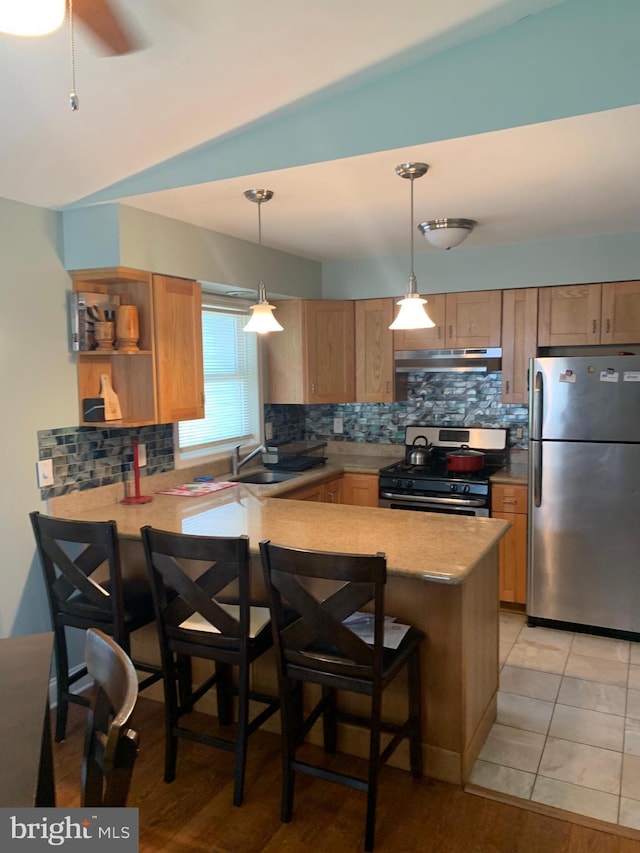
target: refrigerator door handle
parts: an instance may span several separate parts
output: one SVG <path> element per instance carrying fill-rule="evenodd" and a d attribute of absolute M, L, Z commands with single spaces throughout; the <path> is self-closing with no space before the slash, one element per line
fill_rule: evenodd
<path fill-rule="evenodd" d="M 543 444 L 541 441 L 531 442 L 531 451 L 533 455 L 532 463 L 533 479 L 533 501 L 535 507 L 540 507 L 542 500 L 542 462 Z"/>
<path fill-rule="evenodd" d="M 543 402 L 543 395 L 544 391 L 543 382 L 543 374 L 540 370 L 535 372 L 531 405 L 531 438 L 534 440 L 540 440 L 542 436 Z"/>

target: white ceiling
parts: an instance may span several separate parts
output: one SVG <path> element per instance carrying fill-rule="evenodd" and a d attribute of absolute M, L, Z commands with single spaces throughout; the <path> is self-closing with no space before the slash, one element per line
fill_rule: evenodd
<path fill-rule="evenodd" d="M 71 87 L 68 31 L 64 30 L 43 39 L 22 39 L 0 34 L 0 111 L 4 118 L 0 143 L 0 197 L 60 209 L 115 183 L 249 123 L 347 77 L 365 73 L 419 48 L 423 57 L 560 2 L 556 0 L 385 0 L 326 0 L 320 5 L 294 0 L 236 0 L 224 4 L 210 0 L 112 0 L 143 41 L 144 49 L 122 57 L 104 57 L 80 25 L 76 33 L 76 69 L 80 111 L 72 112 L 67 103 Z M 243 190 L 258 186 L 274 189 L 274 200 L 261 208 L 263 244 L 318 260 L 402 253 L 409 247 L 409 183 L 395 176 L 394 165 L 409 159 L 426 161 L 432 168 L 414 187 L 416 220 L 447 216 L 473 218 L 481 223 L 464 245 L 479 246 L 603 233 L 640 232 L 640 212 L 636 189 L 640 175 L 640 107 L 634 107 L 324 163 L 196 185 L 122 199 L 123 203 L 257 242 L 257 210 L 244 199 Z M 416 233 L 416 250 L 427 246 Z"/>

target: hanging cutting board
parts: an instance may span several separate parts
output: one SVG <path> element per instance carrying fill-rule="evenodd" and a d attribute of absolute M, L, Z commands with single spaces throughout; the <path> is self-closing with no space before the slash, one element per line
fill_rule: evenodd
<path fill-rule="evenodd" d="M 118 397 L 111 384 L 110 377 L 106 374 L 100 374 L 100 391 L 99 395 L 104 401 L 104 421 L 121 420 L 122 416 Z"/>

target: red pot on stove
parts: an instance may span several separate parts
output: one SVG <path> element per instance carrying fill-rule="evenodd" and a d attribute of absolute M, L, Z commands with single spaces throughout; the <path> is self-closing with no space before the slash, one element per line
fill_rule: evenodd
<path fill-rule="evenodd" d="M 481 470 L 484 466 L 485 456 L 483 452 L 470 449 L 467 445 L 462 444 L 459 450 L 453 451 L 446 454 L 447 460 L 447 470 L 457 472 L 472 472 Z"/>

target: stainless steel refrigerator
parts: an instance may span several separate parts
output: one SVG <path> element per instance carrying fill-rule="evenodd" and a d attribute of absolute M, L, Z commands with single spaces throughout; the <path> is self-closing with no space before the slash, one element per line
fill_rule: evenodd
<path fill-rule="evenodd" d="M 600 356 L 532 359 L 530 392 L 529 499 L 529 551 L 527 613 L 529 624 L 567 623 L 572 625 L 640 634 L 640 356 Z"/>

